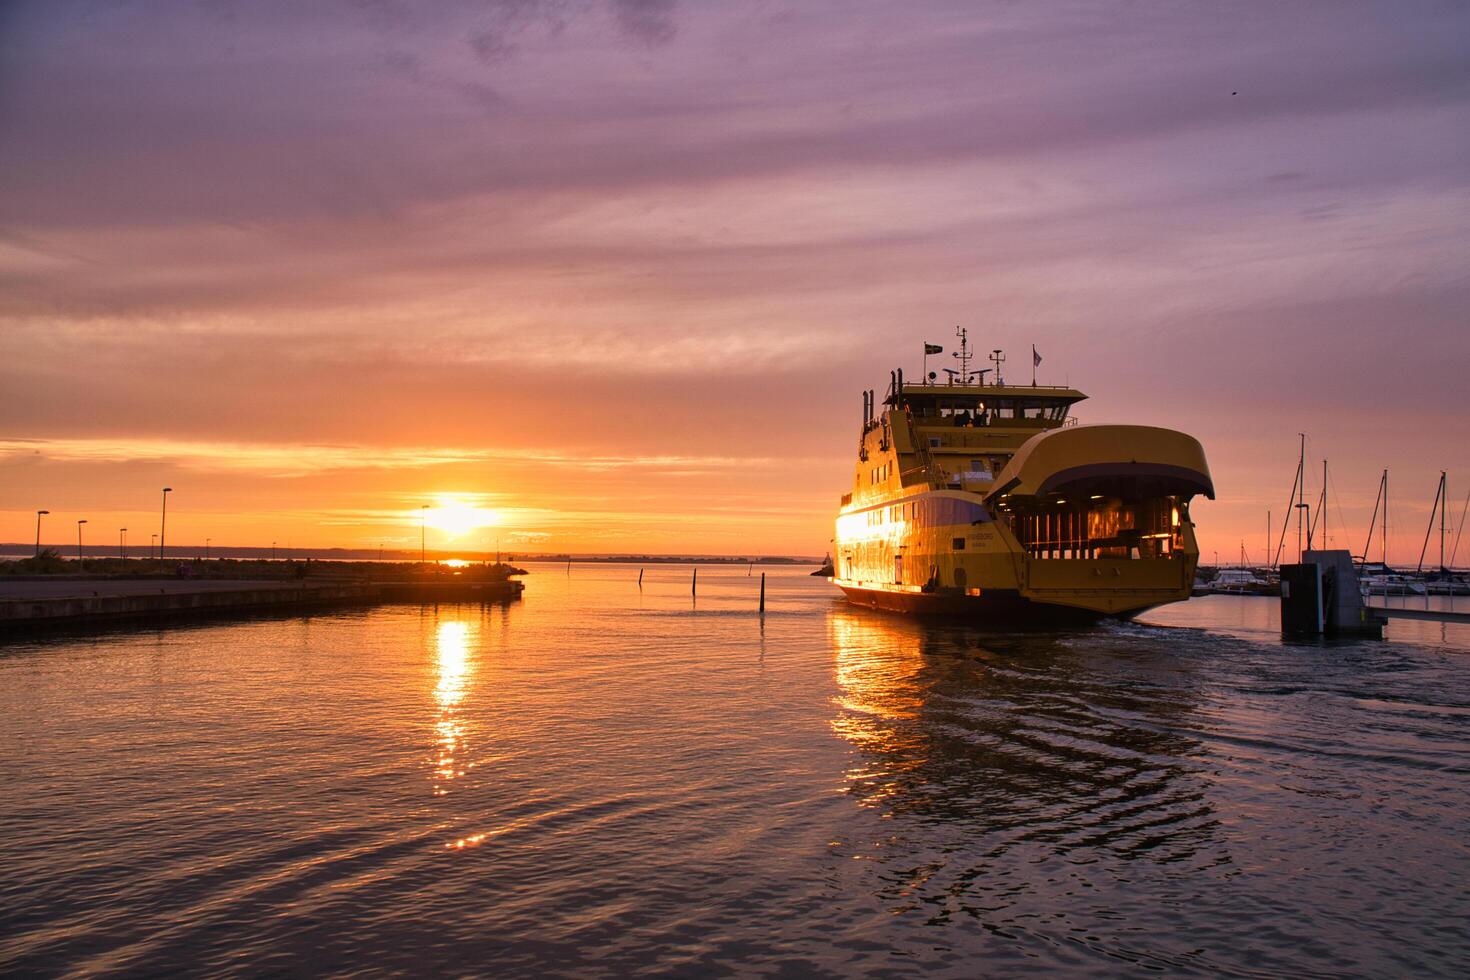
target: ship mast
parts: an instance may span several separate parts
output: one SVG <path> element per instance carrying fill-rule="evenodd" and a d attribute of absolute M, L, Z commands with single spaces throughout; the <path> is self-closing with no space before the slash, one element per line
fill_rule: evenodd
<path fill-rule="evenodd" d="M 962 327 L 956 327 L 956 333 L 961 342 L 959 350 L 952 355 L 958 360 L 959 366 L 958 376 L 961 384 L 969 384 L 970 373 L 968 366 L 972 356 L 968 347 L 967 330 Z"/>

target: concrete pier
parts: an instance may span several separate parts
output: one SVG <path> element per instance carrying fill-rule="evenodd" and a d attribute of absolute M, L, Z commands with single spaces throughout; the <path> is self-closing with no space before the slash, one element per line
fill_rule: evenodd
<path fill-rule="evenodd" d="M 1302 563 L 1281 565 L 1281 619 L 1283 633 L 1299 635 L 1352 635 L 1382 637 L 1386 621 L 1377 609 L 1364 604 L 1355 565 L 1349 552 L 1344 550 L 1311 550 L 1304 552 Z"/>
<path fill-rule="evenodd" d="M 302 581 L 78 580 L 37 579 L 0 581 L 0 634 L 17 629 L 26 630 L 120 623 L 150 624 L 194 616 L 293 612 L 313 609 L 398 602 L 497 602 L 518 598 L 524 589 L 520 581 L 477 582 L 411 581 L 392 582 Z"/>

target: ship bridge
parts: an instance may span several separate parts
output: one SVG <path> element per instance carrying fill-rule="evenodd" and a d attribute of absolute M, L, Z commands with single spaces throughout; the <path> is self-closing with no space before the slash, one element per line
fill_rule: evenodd
<path fill-rule="evenodd" d="M 1000 427 L 1036 430 L 1066 425 L 1071 406 L 1087 397 L 1083 392 L 1067 387 L 995 385 L 916 385 L 904 384 L 888 402 L 892 407 L 907 410 L 917 427 Z"/>
<path fill-rule="evenodd" d="M 1071 387 L 964 384 L 899 384 L 887 400 L 894 418 L 902 421 L 900 445 L 916 455 L 904 465 L 921 467 L 924 480 L 939 488 L 988 492 L 995 476 L 1028 439 L 1041 433 L 1075 425 L 1075 417 L 1069 415 L 1072 406 L 1087 396 Z"/>

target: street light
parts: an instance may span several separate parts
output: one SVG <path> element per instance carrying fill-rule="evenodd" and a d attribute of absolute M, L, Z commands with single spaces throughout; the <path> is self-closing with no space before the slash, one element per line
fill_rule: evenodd
<path fill-rule="evenodd" d="M 162 504 L 161 527 L 159 537 L 159 558 L 162 559 L 164 553 L 165 543 L 167 494 L 171 491 L 172 487 L 164 487 L 162 490 Z"/>
<path fill-rule="evenodd" d="M 210 557 L 210 544 L 212 539 L 206 537 L 206 553 L 205 557 L 208 561 Z"/>
<path fill-rule="evenodd" d="M 273 541 L 271 547 L 271 559 L 274 560 L 276 559 L 276 543 L 277 542 Z"/>
<path fill-rule="evenodd" d="M 37 510 L 37 526 L 36 535 L 35 556 L 38 557 L 40 549 L 40 537 L 41 517 L 50 513 L 48 510 Z"/>
<path fill-rule="evenodd" d="M 150 560 L 154 559 L 158 537 L 157 533 L 150 536 L 150 543 L 149 556 Z"/>
<path fill-rule="evenodd" d="M 426 559 L 426 516 L 430 505 L 426 504 L 421 506 L 421 564 L 425 563 Z"/>
<path fill-rule="evenodd" d="M 126 541 L 125 537 L 127 529 L 126 527 L 119 529 L 120 541 L 120 556 L 124 561 L 126 558 Z"/>
<path fill-rule="evenodd" d="M 89 522 L 85 519 L 79 519 L 77 522 L 77 533 L 79 572 L 81 569 L 81 564 L 83 557 L 82 534 L 82 525 Z"/>

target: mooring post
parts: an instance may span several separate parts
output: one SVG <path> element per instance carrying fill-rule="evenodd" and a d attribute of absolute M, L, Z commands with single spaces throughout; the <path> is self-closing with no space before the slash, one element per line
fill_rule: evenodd
<path fill-rule="evenodd" d="M 760 588 L 759 610 L 762 616 L 765 610 L 766 573 L 763 572 L 761 577 Z"/>
<path fill-rule="evenodd" d="M 696 595 L 697 585 L 697 566 L 694 567 L 691 585 L 691 596 Z"/>
<path fill-rule="evenodd" d="M 641 591 L 644 572 L 644 569 L 640 568 L 640 571 L 638 579 L 638 586 Z"/>

